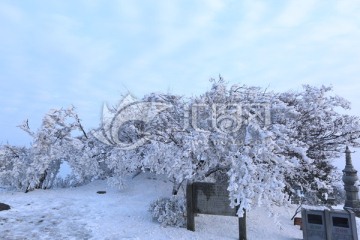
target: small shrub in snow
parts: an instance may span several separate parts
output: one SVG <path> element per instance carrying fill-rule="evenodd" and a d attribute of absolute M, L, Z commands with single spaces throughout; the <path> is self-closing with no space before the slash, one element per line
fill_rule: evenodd
<path fill-rule="evenodd" d="M 168 226 L 185 227 L 186 225 L 186 203 L 184 197 L 174 196 L 168 198 L 162 198 L 155 201 L 150 204 L 149 210 L 153 217 L 153 219 L 159 222 L 164 226 Z"/>
<path fill-rule="evenodd" d="M 120 190 L 124 189 L 125 185 L 123 179 L 122 180 L 121 176 L 115 176 L 111 177 L 108 177 L 107 180 L 107 184 L 112 187 L 116 188 Z"/>

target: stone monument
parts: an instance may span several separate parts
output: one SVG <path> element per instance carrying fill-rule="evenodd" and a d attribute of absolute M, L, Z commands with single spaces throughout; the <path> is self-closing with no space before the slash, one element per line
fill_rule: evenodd
<path fill-rule="evenodd" d="M 231 208 L 230 205 L 229 194 L 227 188 L 227 184 L 221 183 L 197 182 L 187 184 L 186 190 L 187 212 L 187 229 L 195 232 L 195 214 L 209 214 L 214 215 L 233 216 L 237 216 L 238 208 Z M 246 212 L 244 212 L 244 217 L 238 218 L 239 240 L 247 240 L 246 229 Z"/>
<path fill-rule="evenodd" d="M 342 179 L 344 183 L 344 187 L 346 194 L 346 198 L 344 207 L 344 211 L 348 209 L 353 211 L 357 217 L 360 217 L 360 202 L 358 194 L 359 191 L 358 186 L 355 185 L 358 179 L 357 172 L 353 166 L 352 163 L 351 157 L 351 153 L 348 147 L 346 147 L 346 165 L 344 170 L 343 171 L 343 175 Z"/>

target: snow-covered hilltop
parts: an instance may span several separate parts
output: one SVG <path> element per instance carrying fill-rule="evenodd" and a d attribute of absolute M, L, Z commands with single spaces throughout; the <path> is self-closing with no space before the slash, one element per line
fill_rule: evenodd
<path fill-rule="evenodd" d="M 185 228 L 163 227 L 157 222 L 153 220 L 148 210 L 150 202 L 160 197 L 167 196 L 173 185 L 164 177 L 146 173 L 142 173 L 134 179 L 128 179 L 129 186 L 121 191 L 108 186 L 105 181 L 96 181 L 81 187 L 65 189 L 38 190 L 27 193 L 2 192 L 0 196 L 0 201 L 5 201 L 12 206 L 11 210 L 0 212 L 0 227 L 1 239 L 11 240 L 22 239 L 51 239 L 56 240 L 69 239 L 118 240 L 122 239 L 155 240 L 169 240 L 210 239 L 214 240 L 225 239 L 236 239 L 238 235 L 238 222 L 236 217 L 231 217 L 204 215 L 198 215 L 195 219 L 197 227 L 195 232 L 189 231 Z M 291 219 L 295 209 L 288 211 L 278 207 L 273 210 L 278 214 L 282 229 L 274 226 L 273 219 L 264 213 L 264 208 L 257 209 L 248 214 L 247 225 L 249 239 L 272 239 L 276 240 L 287 239 L 302 239 L 302 233 L 297 226 L 292 225 Z M 105 190 L 107 194 L 96 194 L 100 190 Z M 182 190 L 179 194 L 183 194 Z"/>

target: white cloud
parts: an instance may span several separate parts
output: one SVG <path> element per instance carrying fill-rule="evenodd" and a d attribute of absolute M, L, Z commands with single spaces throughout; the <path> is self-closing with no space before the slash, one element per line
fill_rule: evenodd
<path fill-rule="evenodd" d="M 129 22 L 137 22 L 141 20 L 141 15 L 143 14 L 141 8 L 141 3 L 138 1 L 119 0 L 115 6 L 117 13 L 121 15 L 119 17 Z"/>
<path fill-rule="evenodd" d="M 100 7 L 102 2 L 101 0 L 81 0 L 81 2 L 82 6 L 83 6 L 90 9 L 96 9 Z"/>
<path fill-rule="evenodd" d="M 316 1 L 312 0 L 292 0 L 290 1 L 286 1 L 287 4 L 280 15 L 277 20 L 277 24 L 281 26 L 288 27 L 294 27 L 299 25 L 302 23 L 309 17 L 316 6 Z"/>
<path fill-rule="evenodd" d="M 338 12 L 348 17 L 356 17 L 359 19 L 360 2 L 357 0 L 342 0 L 338 1 L 335 1 L 336 3 L 335 7 Z"/>
<path fill-rule="evenodd" d="M 83 23 L 71 17 L 63 15 L 55 14 L 50 17 L 48 22 L 46 31 L 40 32 L 39 40 L 43 42 L 43 47 L 48 50 L 50 54 L 54 54 L 58 56 L 60 61 L 66 61 L 73 64 L 70 69 L 76 68 L 76 74 L 74 75 L 74 79 L 67 79 L 73 84 L 82 85 L 89 80 L 94 72 L 104 69 L 113 53 L 112 47 L 110 43 L 94 35 L 90 36 L 85 33 L 82 28 L 83 27 Z M 56 59 L 48 55 L 52 61 L 56 62 Z"/>
<path fill-rule="evenodd" d="M 220 0 L 203 0 L 203 4 L 204 10 L 200 11 L 202 12 L 194 18 L 194 23 L 198 26 L 210 26 L 211 23 L 216 16 L 218 14 L 223 10 L 225 6 L 224 1 Z"/>
<path fill-rule="evenodd" d="M 66 2 L 59 3 L 42 2 L 43 11 L 19 2 L 16 7 L 0 3 L 0 21 L 7 37 L 1 40 L 0 68 L 8 81 L 1 102 L 11 109 L 18 109 L 25 104 L 32 103 L 29 107 L 30 117 L 40 116 L 36 109 L 46 110 L 50 107 L 65 106 L 71 103 L 79 107 L 83 118 L 90 119 L 95 115 L 100 117 L 101 102 L 105 101 L 114 102 L 118 100 L 121 92 L 130 91 L 139 96 L 154 91 L 166 91 L 170 89 L 176 93 L 189 95 L 205 91 L 209 86 L 208 79 L 221 74 L 232 83 L 238 82 L 266 87 L 270 84 L 270 89 L 283 90 L 300 87 L 302 83 L 343 85 L 338 94 L 351 96 L 355 106 L 359 86 L 354 83 L 359 75 L 360 37 L 359 3 L 348 0 L 335 0 L 327 2 L 311 0 L 282 1 L 282 6 L 265 1 L 250 0 L 156 1 L 128 0 L 103 2 L 96 0 L 90 2 L 82 0 L 82 4 Z"/>
<path fill-rule="evenodd" d="M 325 22 L 319 23 L 310 28 L 308 32 L 305 36 L 306 41 L 316 42 L 320 42 L 333 41 L 337 37 L 344 37 L 348 38 L 350 36 L 360 36 L 360 30 L 358 26 L 355 22 L 349 21 L 345 19 L 333 18 L 334 19 L 329 19 Z M 352 39 L 358 43 L 359 39 Z"/>
<path fill-rule="evenodd" d="M 22 19 L 23 21 L 24 14 L 20 9 L 12 5 L 4 3 L 0 3 L 0 19 L 3 18 L 4 18 L 7 20 L 14 22 L 20 22 Z"/>
<path fill-rule="evenodd" d="M 160 4 L 155 8 L 159 10 L 155 14 L 158 21 L 156 27 L 150 26 L 153 31 L 152 33 L 156 40 L 154 44 L 147 47 L 144 52 L 132 59 L 128 65 L 127 69 L 130 71 L 137 71 L 148 68 L 160 59 L 171 56 L 188 44 L 197 41 L 202 42 L 206 42 L 209 33 L 211 33 L 214 27 L 216 17 L 224 10 L 225 6 L 222 1 L 216 0 L 206 1 L 199 5 L 195 5 L 190 7 L 183 4 L 182 2 L 172 1 L 165 4 Z"/>
<path fill-rule="evenodd" d="M 244 6 L 245 10 L 244 22 L 245 22 L 250 25 L 258 22 L 264 19 L 264 14 L 265 16 L 266 11 L 268 11 L 268 7 L 266 4 L 266 2 L 255 0 L 247 0 L 249 1 L 244 1 L 245 7 Z"/>
<path fill-rule="evenodd" d="M 209 9 L 213 12 L 215 13 L 220 11 L 224 8 L 225 4 L 223 3 L 226 1 L 220 0 L 203 0 L 203 4 L 209 6 Z"/>

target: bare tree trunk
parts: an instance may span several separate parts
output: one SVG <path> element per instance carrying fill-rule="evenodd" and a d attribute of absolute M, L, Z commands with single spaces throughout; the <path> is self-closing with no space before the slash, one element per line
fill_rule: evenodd
<path fill-rule="evenodd" d="M 175 180 L 175 177 L 174 179 L 172 193 L 172 195 L 177 195 L 178 192 L 183 182 L 182 180 L 180 183 Z"/>
<path fill-rule="evenodd" d="M 44 186 L 44 182 L 46 178 L 47 174 L 47 170 L 44 170 L 46 171 L 42 174 L 41 175 L 39 179 L 39 183 L 37 184 L 35 188 L 38 189 L 46 189 L 46 186 Z"/>

